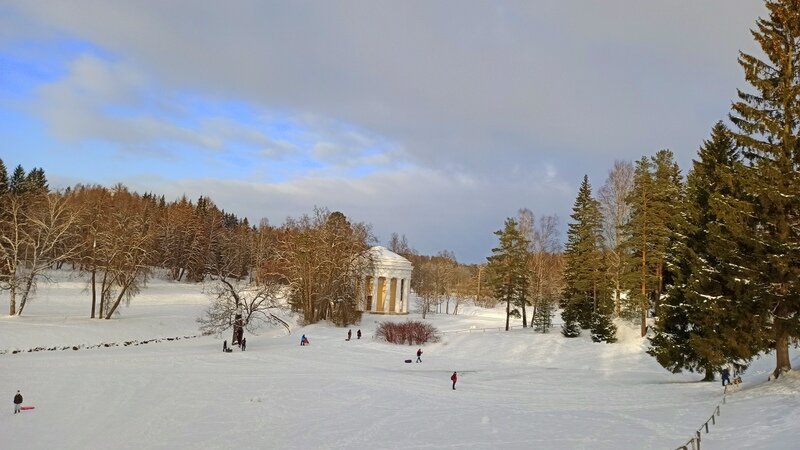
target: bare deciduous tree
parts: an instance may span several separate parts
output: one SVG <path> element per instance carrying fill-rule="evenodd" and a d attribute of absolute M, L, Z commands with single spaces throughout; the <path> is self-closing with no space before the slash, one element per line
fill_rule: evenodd
<path fill-rule="evenodd" d="M 615 316 L 619 317 L 621 313 L 621 281 L 623 269 L 623 259 L 624 230 L 623 225 L 629 220 L 631 209 L 628 198 L 633 187 L 635 170 L 633 164 L 629 161 L 617 160 L 609 172 L 607 180 L 598 193 L 600 208 L 603 218 L 603 231 L 607 253 L 608 268 L 614 291 Z"/>
<path fill-rule="evenodd" d="M 559 222 L 557 216 L 542 216 L 537 221 L 535 215 L 528 209 L 521 209 L 518 214 L 518 226 L 521 233 L 528 243 L 528 284 L 530 292 L 529 296 L 533 309 L 531 316 L 531 325 L 535 321 L 540 324 L 550 323 L 549 318 L 538 318 L 539 314 L 550 315 L 563 287 L 563 265 L 560 257 L 561 247 L 559 239 Z M 526 312 L 524 306 L 522 312 L 524 326 L 526 323 Z M 545 332 L 547 327 L 538 327 Z"/>
<path fill-rule="evenodd" d="M 276 259 L 282 275 L 286 277 L 290 290 L 290 302 L 295 310 L 302 312 L 305 322 L 310 323 L 328 319 L 342 325 L 353 323 L 358 317 L 356 309 L 360 281 L 370 261 L 365 257 L 368 243 L 375 241 L 368 226 L 361 223 L 351 224 L 341 212 L 330 212 L 323 208 L 315 208 L 313 217 L 305 215 L 298 219 L 288 219 L 279 236 L 279 248 Z"/>
<path fill-rule="evenodd" d="M 288 324 L 274 313 L 281 309 L 281 299 L 284 287 L 277 282 L 269 282 L 262 284 L 257 284 L 235 279 L 230 279 L 223 276 L 211 275 L 203 290 L 213 299 L 211 305 L 197 321 L 200 325 L 200 331 L 205 335 L 218 334 L 235 327 L 235 316 L 241 315 L 241 326 L 249 332 L 254 333 L 264 325 L 280 325 L 291 331 Z M 236 342 L 235 337 L 230 343 Z"/>
<path fill-rule="evenodd" d="M 28 301 L 35 290 L 38 279 L 44 276 L 44 270 L 59 262 L 72 258 L 77 254 L 78 245 L 60 245 L 69 241 L 69 235 L 73 232 L 76 214 L 62 195 L 43 191 L 36 191 L 19 194 L 9 194 L 4 198 L 5 210 L 0 221 L 0 244 L 3 267 L 0 288 L 9 291 L 9 315 L 21 315 Z M 19 294 L 19 306 L 17 309 L 17 298 Z"/>

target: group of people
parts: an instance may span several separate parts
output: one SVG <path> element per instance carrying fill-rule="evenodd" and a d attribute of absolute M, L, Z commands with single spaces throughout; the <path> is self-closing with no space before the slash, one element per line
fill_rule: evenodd
<path fill-rule="evenodd" d="M 455 390 L 456 388 L 456 383 L 458 379 L 457 373 L 458 372 L 454 371 L 450 378 L 452 382 L 452 389 Z M 423 353 L 422 349 L 418 348 L 416 355 L 417 356 L 416 363 L 422 363 L 421 356 Z M 410 362 L 410 360 L 406 360 L 406 362 Z"/>
<path fill-rule="evenodd" d="M 352 335 L 352 331 L 353 330 L 349 329 L 347 335 L 346 341 L 352 340 L 351 339 Z M 362 335 L 362 333 L 360 329 L 358 329 L 357 332 L 357 339 L 360 339 Z"/>
<path fill-rule="evenodd" d="M 722 371 L 723 381 L 723 387 L 726 383 L 730 383 L 730 374 L 727 368 Z M 458 377 L 456 371 L 454 371 L 450 378 L 452 382 L 452 389 L 455 390 Z M 299 345 L 304 346 L 311 344 L 305 334 L 302 334 Z M 422 349 L 418 348 L 416 355 L 417 356 L 416 363 L 422 363 L 421 357 L 423 353 Z M 242 338 L 240 344 L 241 350 L 245 352 L 246 346 L 246 338 Z M 227 340 L 223 342 L 223 352 L 230 352 L 233 350 L 227 346 Z M 347 341 L 351 340 L 352 336 L 352 330 L 349 328 L 347 335 Z M 357 339 L 361 339 L 362 333 L 360 329 L 357 329 Z M 20 400 L 19 403 L 22 403 L 21 396 L 19 396 Z M 15 405 L 16 403 L 16 396 L 15 398 Z M 15 407 L 15 413 L 17 412 Z"/>

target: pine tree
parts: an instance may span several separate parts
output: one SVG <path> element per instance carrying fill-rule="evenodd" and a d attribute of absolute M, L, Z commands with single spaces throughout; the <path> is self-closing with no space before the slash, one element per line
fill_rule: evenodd
<path fill-rule="evenodd" d="M 551 301 L 540 302 L 531 320 L 533 328 L 537 331 L 543 333 L 548 333 L 552 325 L 552 320 L 554 312 L 554 303 Z"/>
<path fill-rule="evenodd" d="M 613 312 L 613 302 L 608 291 L 602 249 L 602 220 L 598 203 L 592 196 L 588 176 L 584 176 L 573 209 L 567 235 L 568 240 L 565 253 L 566 266 L 565 271 L 565 295 L 562 316 L 565 325 L 561 332 L 566 336 L 576 336 L 574 321 L 582 328 L 592 328 L 592 334 L 600 340 L 613 339 L 613 333 L 609 334 L 607 325 Z M 608 315 L 608 322 L 604 321 L 596 315 Z"/>
<path fill-rule="evenodd" d="M 595 342 L 600 342 L 613 343 L 617 341 L 616 334 L 616 327 L 614 324 L 612 319 L 613 311 L 603 311 L 599 310 L 592 314 L 591 335 L 591 339 Z"/>
<path fill-rule="evenodd" d="M 739 156 L 728 129 L 719 121 L 712 130 L 711 136 L 700 149 L 687 178 L 686 194 L 679 214 L 675 215 L 679 224 L 672 236 L 670 249 L 665 260 L 673 281 L 666 286 L 666 301 L 662 306 L 648 352 L 664 367 L 675 373 L 685 370 L 706 372 L 704 381 L 713 381 L 715 371 L 725 363 L 742 364 L 749 357 L 740 352 L 735 323 L 730 317 L 743 310 L 731 307 L 737 294 L 730 289 L 731 275 L 720 263 L 720 252 L 726 251 L 730 239 L 725 228 L 719 226 L 725 221 L 716 215 L 714 205 L 731 196 L 737 188 L 732 172 L 739 163 Z"/>
<path fill-rule="evenodd" d="M 20 165 L 17 165 L 10 179 L 9 184 L 9 191 L 16 194 L 20 194 L 26 192 L 26 176 L 24 168 Z"/>
<path fill-rule="evenodd" d="M 759 18 L 752 33 L 767 59 L 763 60 L 749 54 L 740 53 L 739 62 L 744 70 L 746 81 L 755 89 L 752 93 L 739 90 L 730 118 L 739 130 L 733 136 L 750 162 L 740 172 L 746 193 L 740 198 L 749 204 L 747 219 L 731 223 L 742 227 L 734 257 L 743 264 L 737 268 L 739 279 L 747 281 L 753 294 L 746 305 L 744 300 L 737 303 L 737 307 L 746 306 L 755 316 L 769 318 L 765 328 L 772 334 L 772 342 L 766 343 L 765 350 L 774 347 L 777 356 L 775 377 L 791 368 L 787 346 L 800 337 L 800 229 L 798 222 L 800 211 L 800 2 L 796 0 L 769 0 L 765 2 L 770 15 L 766 18 Z M 748 258 L 741 258 L 745 251 L 751 252 Z"/>
<path fill-rule="evenodd" d="M 512 310 L 511 305 L 518 305 L 522 302 L 527 301 L 527 279 L 525 271 L 527 264 L 527 250 L 528 244 L 521 234 L 517 222 L 512 218 L 507 218 L 503 229 L 495 232 L 499 239 L 499 246 L 492 249 L 492 256 L 487 258 L 490 277 L 490 282 L 494 289 L 496 298 L 502 302 L 506 302 L 506 321 L 505 330 L 509 331 L 510 318 L 514 313 L 519 314 L 516 309 Z"/>
<path fill-rule="evenodd" d="M 657 310 L 665 277 L 664 263 L 673 230 L 676 226 L 677 208 L 682 195 L 682 188 L 679 169 L 673 160 L 672 152 L 668 150 L 661 150 L 652 158 L 643 157 L 636 164 L 633 187 L 628 198 L 631 208 L 631 215 L 624 228 L 626 236 L 625 246 L 627 250 L 628 258 L 625 264 L 627 268 L 624 280 L 629 289 L 628 316 L 638 313 L 640 318 L 641 335 L 645 337 L 647 329 L 647 316 L 651 306 Z"/>
<path fill-rule="evenodd" d="M 562 310 L 562 321 L 563 321 L 561 329 L 562 335 L 569 338 L 580 336 L 581 330 L 577 316 L 578 311 L 577 308 L 571 307 L 567 303 Z"/>
<path fill-rule="evenodd" d="M 683 187 L 679 167 L 675 161 L 673 153 L 669 150 L 664 149 L 657 152 L 652 159 L 653 166 L 654 200 L 652 211 L 655 216 L 658 225 L 651 232 L 654 244 L 651 254 L 655 266 L 653 291 L 654 309 L 655 316 L 659 315 L 661 297 L 665 278 L 669 276 L 665 269 L 665 261 L 670 245 L 670 240 L 677 225 L 677 219 L 679 215 L 679 208 L 683 194 Z"/>
<path fill-rule="evenodd" d="M 623 280 L 625 285 L 629 287 L 628 301 L 624 313 L 631 318 L 635 312 L 639 314 L 641 323 L 641 336 L 646 335 L 646 320 L 649 307 L 649 295 L 652 284 L 652 258 L 649 259 L 653 245 L 651 231 L 655 226 L 652 211 L 654 199 L 654 191 L 650 160 L 646 157 L 642 157 L 635 165 L 634 185 L 628 198 L 631 208 L 631 214 L 629 220 L 625 225 L 624 230 L 626 236 L 625 243 L 626 254 L 630 257 L 625 262 L 627 269 Z"/>
<path fill-rule="evenodd" d="M 48 185 L 46 177 L 43 169 L 39 168 L 34 168 L 27 174 L 25 179 L 26 189 L 29 191 L 42 191 L 46 192 L 48 189 Z"/>
<path fill-rule="evenodd" d="M 8 176 L 7 169 L 1 158 L 0 158 L 0 196 L 8 192 L 9 188 L 9 181 Z"/>

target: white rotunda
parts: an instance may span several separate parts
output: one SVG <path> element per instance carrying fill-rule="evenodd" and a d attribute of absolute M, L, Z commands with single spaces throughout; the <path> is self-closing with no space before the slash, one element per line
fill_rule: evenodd
<path fill-rule="evenodd" d="M 359 302 L 359 310 L 375 314 L 408 314 L 408 302 L 413 265 L 409 260 L 381 246 L 375 246 L 368 250 L 370 262 L 367 266 L 367 271 L 362 281 L 362 287 Z"/>

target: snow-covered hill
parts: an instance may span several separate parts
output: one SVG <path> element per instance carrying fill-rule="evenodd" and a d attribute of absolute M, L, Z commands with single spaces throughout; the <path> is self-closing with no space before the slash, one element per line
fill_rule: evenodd
<path fill-rule="evenodd" d="M 366 316 L 359 326 L 365 336 L 360 340 L 344 341 L 347 330 L 320 324 L 294 329 L 291 336 L 279 328 L 248 338 L 247 352 L 221 353 L 221 338 L 203 337 L 133 346 L 0 355 L 0 392 L 7 396 L 7 411 L 0 410 L 0 449 L 207 449 L 310 449 L 321 448 L 376 449 L 466 448 L 477 449 L 673 449 L 681 445 L 708 419 L 723 397 L 719 383 L 699 383 L 695 374 L 669 374 L 644 352 L 645 343 L 632 331 L 618 344 L 594 344 L 584 337 L 567 340 L 555 330 L 547 336 L 520 329 L 509 332 L 495 331 L 503 325 L 502 311 L 472 308 L 457 316 L 433 315 L 427 318 L 444 333 L 441 342 L 424 346 L 423 362 L 407 364 L 417 347 L 387 345 L 372 338 L 376 323 L 387 317 Z M 195 320 L 208 301 L 198 286 L 155 280 L 114 321 L 86 320 L 90 305 L 82 280 L 63 279 L 56 285 L 44 285 L 22 318 L 0 318 L 0 349 L 10 350 L 53 345 L 82 345 L 198 334 Z M 796 449 L 800 428 L 800 376 L 792 373 L 774 382 L 765 381 L 775 357 L 764 356 L 744 375 L 744 390 L 729 395 L 708 435 L 703 434 L 703 449 L 755 448 Z M 11 398 L 18 388 L 35 410 L 13 416 Z M 460 373 L 456 392 L 450 388 L 451 372 Z M 301 333 L 310 337 L 311 346 L 298 346 Z"/>

